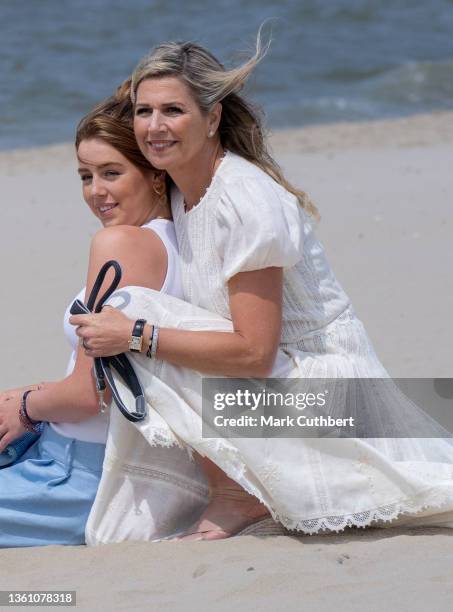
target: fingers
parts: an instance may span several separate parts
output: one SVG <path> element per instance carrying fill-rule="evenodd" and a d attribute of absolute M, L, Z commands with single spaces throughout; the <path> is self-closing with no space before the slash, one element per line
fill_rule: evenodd
<path fill-rule="evenodd" d="M 92 334 L 93 330 L 94 329 L 87 324 L 86 326 L 80 326 L 76 327 L 75 332 L 78 337 L 82 340 L 82 339 L 86 339 Z"/>
<path fill-rule="evenodd" d="M 93 343 L 96 344 L 96 338 L 92 334 L 92 330 L 87 327 L 77 327 L 75 330 L 76 335 L 79 337 L 79 342 L 80 346 L 84 351 L 85 355 L 89 357 L 95 357 L 100 355 L 95 354 Z"/>
<path fill-rule="evenodd" d="M 10 434 L 6 433 L 1 433 L 0 431 L 0 453 L 4 451 L 7 447 L 13 440 L 13 438 Z"/>
<path fill-rule="evenodd" d="M 8 446 L 10 439 L 8 436 L 8 429 L 6 428 L 4 422 L 0 427 L 0 452 L 4 452 L 2 451 Z"/>
<path fill-rule="evenodd" d="M 97 315 L 81 314 L 83 315 L 71 315 L 69 318 L 69 322 L 71 325 L 78 326 L 85 326 L 90 325 L 95 319 L 93 318 Z"/>
<path fill-rule="evenodd" d="M 69 324 L 76 326 L 87 326 L 92 324 L 96 322 L 98 318 L 100 313 L 95 314 L 89 314 L 71 315 L 69 318 Z M 117 310 L 115 308 L 109 305 L 104 305 L 101 312 L 108 312 Z"/>
<path fill-rule="evenodd" d="M 80 346 L 84 353 L 87 357 L 96 358 L 96 357 L 107 356 L 101 352 L 99 349 L 92 346 L 92 342 L 89 341 L 85 338 L 80 337 L 79 342 Z"/>

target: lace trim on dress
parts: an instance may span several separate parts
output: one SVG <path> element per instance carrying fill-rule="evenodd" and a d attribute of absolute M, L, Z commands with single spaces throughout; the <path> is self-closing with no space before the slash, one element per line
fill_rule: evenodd
<path fill-rule="evenodd" d="M 297 530 L 309 535 L 315 534 L 324 531 L 330 531 L 339 532 L 348 527 L 356 527 L 365 528 L 376 522 L 390 523 L 402 515 L 415 515 L 428 508 L 440 508 L 448 503 L 453 503 L 453 496 L 451 492 L 437 490 L 433 487 L 418 494 L 417 496 L 367 511 L 340 516 L 330 516 L 310 519 L 294 520 L 284 516 L 280 516 L 270 508 L 269 509 L 274 519 L 280 522 L 289 530 Z"/>
<path fill-rule="evenodd" d="M 286 529 L 298 531 L 308 535 L 312 535 L 324 531 L 340 532 L 349 527 L 365 528 L 376 522 L 388 523 L 403 515 L 414 515 L 428 508 L 440 508 L 448 503 L 453 505 L 453 490 L 439 490 L 439 487 L 430 487 L 411 497 L 369 510 L 350 514 L 301 519 L 297 519 L 280 514 L 268 503 L 264 500 L 260 491 L 246 478 L 247 467 L 239 458 L 239 451 L 222 440 L 217 439 L 203 440 L 203 448 L 210 448 L 218 459 L 217 463 L 225 472 L 228 476 L 237 482 L 248 492 L 256 497 L 260 502 L 266 506 L 274 519 L 282 524 Z M 273 473 L 272 466 L 267 466 L 270 471 L 269 474 Z"/>

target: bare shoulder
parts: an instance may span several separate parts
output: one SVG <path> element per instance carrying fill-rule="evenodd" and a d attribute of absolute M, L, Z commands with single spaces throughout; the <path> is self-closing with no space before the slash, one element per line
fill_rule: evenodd
<path fill-rule="evenodd" d="M 143 250 L 147 256 L 156 257 L 166 255 L 166 250 L 164 245 L 159 237 L 155 232 L 148 228 L 123 225 L 101 228 L 94 236 L 92 240 L 91 247 L 92 251 L 98 251 L 114 253 L 120 252 L 131 249 L 138 254 Z"/>
<path fill-rule="evenodd" d="M 117 225 L 119 226 L 106 227 L 97 231 L 92 240 L 92 243 L 101 246 L 105 244 L 112 245 L 126 243 L 133 243 L 138 240 L 142 240 L 152 242 L 161 242 L 156 233 L 148 228 L 123 225 Z"/>
<path fill-rule="evenodd" d="M 93 282 L 101 266 L 107 261 L 113 259 L 119 263 L 122 269 L 122 280 L 120 285 L 132 285 L 146 287 L 158 290 L 162 287 L 167 271 L 168 258 L 166 248 L 157 234 L 149 229 L 130 226 L 115 226 L 102 229 L 95 234 L 91 242 L 89 273 L 87 287 Z"/>

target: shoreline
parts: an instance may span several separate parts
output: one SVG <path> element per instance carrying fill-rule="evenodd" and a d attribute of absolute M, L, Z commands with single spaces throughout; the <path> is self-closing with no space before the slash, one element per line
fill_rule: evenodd
<path fill-rule="evenodd" d="M 289 139 L 291 153 L 303 153 L 321 151 L 328 149 L 344 149 L 360 147 L 374 147 L 397 146 L 403 147 L 424 146 L 435 144 L 453 144 L 453 110 L 416 114 L 405 117 L 381 118 L 364 121 L 348 121 L 314 124 L 281 128 L 268 127 L 267 132 L 271 146 L 277 153 L 282 149 L 287 149 Z M 38 153 L 60 154 L 64 157 L 56 161 L 66 161 L 73 156 L 73 144 L 69 142 L 58 142 L 50 144 L 0 150 L 0 166 L 11 158 L 16 162 Z"/>
<path fill-rule="evenodd" d="M 379 119 L 367 121 L 328 123 L 270 131 L 272 144 L 277 151 L 283 148 L 286 140 L 290 137 L 292 144 L 291 152 L 297 152 L 304 153 L 322 151 L 329 149 L 337 150 L 355 148 L 367 148 L 374 147 L 381 148 L 389 146 L 402 147 L 414 147 L 453 143 L 453 111 L 440 111 L 431 113 L 424 113 L 403 117 Z"/>

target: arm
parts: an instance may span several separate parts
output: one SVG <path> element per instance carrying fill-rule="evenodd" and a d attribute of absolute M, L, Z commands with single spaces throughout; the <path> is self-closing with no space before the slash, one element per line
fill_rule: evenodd
<path fill-rule="evenodd" d="M 242 377 L 265 377 L 271 372 L 280 339 L 281 330 L 282 292 L 283 274 L 281 268 L 267 268 L 262 270 L 238 273 L 228 281 L 230 307 L 234 333 L 193 331 L 165 328 L 160 330 L 157 357 L 177 365 L 197 370 L 206 373 Z M 87 352 L 92 356 L 117 354 L 126 350 L 133 322 L 119 312 L 109 308 L 97 315 L 78 315 L 70 318 L 70 323 L 81 326 L 77 331 L 78 335 L 86 340 L 91 350 Z M 148 324 L 145 329 L 145 339 L 149 339 L 151 329 Z"/>
<path fill-rule="evenodd" d="M 45 387 L 39 389 L 30 394 L 27 399 L 27 410 L 30 417 L 35 420 L 62 422 L 78 422 L 94 414 L 97 410 L 97 404 L 95 384 L 91 374 L 91 359 L 84 355 L 83 351 L 79 351 L 76 366 L 73 373 L 61 381 L 52 383 L 46 383 Z M 24 388 L 18 390 L 13 394 L 5 399 L 0 399 L 0 453 L 12 442 L 26 431 L 19 419 L 19 409 Z"/>
<path fill-rule="evenodd" d="M 132 227 L 119 226 L 111 228 L 103 229 L 95 235 L 91 246 L 86 294 L 90 292 L 100 268 L 108 259 L 116 258 L 124 270 L 120 286 L 139 285 L 155 289 L 160 287 L 165 276 L 166 264 L 166 252 L 159 238 L 150 230 Z M 96 414 L 98 410 L 98 399 L 92 372 L 92 358 L 85 355 L 85 351 L 78 349 L 74 371 L 68 377 L 29 395 L 27 401 L 28 414 L 32 419 L 57 422 L 78 422 Z M 8 400 L 0 401 L 0 437 L 3 433 L 0 444 L 0 451 L 24 431 L 18 420 L 18 414 L 21 393 L 14 401 Z M 107 278 L 100 292 L 104 292 L 109 284 Z"/>
<path fill-rule="evenodd" d="M 268 268 L 263 270 L 238 273 L 228 283 L 230 309 L 233 323 L 234 333 L 189 331 L 172 329 L 160 329 L 157 356 L 172 363 L 207 373 L 241 377 L 267 377 L 272 369 L 281 335 L 282 303 L 282 268 Z"/>
<path fill-rule="evenodd" d="M 160 288 L 165 277 L 166 263 L 166 252 L 160 240 L 154 233 L 147 229 L 125 226 L 118 226 L 100 230 L 93 239 L 91 246 L 88 272 L 86 297 L 90 293 L 100 269 L 106 261 L 113 258 L 121 264 L 122 276 L 119 287 L 134 285 L 148 287 L 153 289 Z M 53 387 L 49 393 L 31 394 L 29 414 L 32 419 L 70 422 L 77 422 L 97 413 L 99 409 L 95 383 L 92 373 L 92 358 L 85 355 L 84 350 L 79 348 L 73 373 L 68 377 Z M 100 289 L 99 295 L 102 295 L 111 282 L 108 275 Z M 133 324 L 131 321 L 127 336 L 130 337 Z"/>
<path fill-rule="evenodd" d="M 76 366 L 72 374 L 59 382 L 47 383 L 29 395 L 27 399 L 27 411 L 30 417 L 35 420 L 62 422 L 77 422 L 92 416 L 98 410 L 95 386 L 91 373 L 92 360 L 85 355 L 82 351 L 78 351 Z M 20 388 L 0 399 L 0 453 L 12 442 L 26 432 L 19 419 L 19 409 L 23 392 L 31 387 Z"/>

